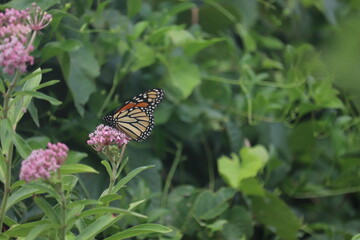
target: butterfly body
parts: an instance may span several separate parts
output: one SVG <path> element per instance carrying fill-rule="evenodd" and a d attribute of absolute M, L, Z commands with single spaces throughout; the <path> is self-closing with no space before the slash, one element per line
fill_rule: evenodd
<path fill-rule="evenodd" d="M 152 130 L 154 125 L 154 121 L 153 112 L 164 97 L 164 91 L 161 89 L 155 88 L 142 93 L 130 100 L 126 101 L 124 105 L 115 110 L 114 114 L 105 116 L 104 119 L 109 125 L 115 128 L 124 133 L 134 140 L 139 142 L 147 138 L 150 134 Z"/>

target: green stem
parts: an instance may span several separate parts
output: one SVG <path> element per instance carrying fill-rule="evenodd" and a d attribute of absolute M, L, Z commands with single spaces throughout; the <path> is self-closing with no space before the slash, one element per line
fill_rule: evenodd
<path fill-rule="evenodd" d="M 110 176 L 109 186 L 108 189 L 108 193 L 112 193 L 111 192 L 115 184 L 116 179 L 118 174 L 118 170 L 123 157 L 125 152 L 126 147 L 126 143 L 124 146 L 123 144 L 120 155 L 118 159 L 111 159 L 111 155 L 112 155 L 108 148 L 106 148 L 106 154 L 110 161 L 112 166 L 112 176 Z"/>
<path fill-rule="evenodd" d="M 4 194 L 2 200 L 0 211 L 0 229 L 2 229 L 5 216 L 6 212 L 6 208 L 7 202 L 11 192 L 11 171 L 12 167 L 13 149 L 13 142 L 9 143 L 9 147 L 5 157 L 6 169 L 5 175 L 4 190 Z M 8 117 L 8 113 L 10 100 L 10 96 L 11 96 L 20 77 L 20 72 L 16 71 L 14 78 L 11 82 L 9 86 L 9 87 L 4 95 L 3 114 L 3 119 L 7 119 Z M 16 127 L 15 125 L 13 128 L 14 132 Z"/>
<path fill-rule="evenodd" d="M 169 189 L 174 175 L 178 165 L 179 164 L 181 159 L 182 147 L 181 143 L 176 143 L 177 150 L 175 156 L 175 158 L 171 167 L 168 175 L 165 182 L 163 193 L 161 201 L 161 206 L 162 208 L 166 208 L 167 201 Z"/>
<path fill-rule="evenodd" d="M 66 198 L 64 192 L 63 185 L 61 181 L 61 179 L 60 170 L 57 171 L 58 175 L 59 182 L 59 187 L 56 188 L 60 196 L 60 203 L 59 203 L 61 207 L 61 219 L 60 236 L 60 240 L 65 240 L 66 238 L 66 226 L 67 228 L 66 221 Z"/>

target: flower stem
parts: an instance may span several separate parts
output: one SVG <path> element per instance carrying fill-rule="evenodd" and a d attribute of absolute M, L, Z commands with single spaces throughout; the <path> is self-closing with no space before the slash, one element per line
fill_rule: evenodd
<path fill-rule="evenodd" d="M 60 196 L 60 201 L 59 203 L 61 207 L 61 219 L 60 236 L 60 240 L 65 240 L 66 238 L 66 226 L 67 228 L 66 221 L 66 198 L 64 192 L 63 185 L 61 181 L 61 179 L 60 170 L 57 171 L 58 175 L 58 178 L 60 182 L 58 186 L 56 189 L 58 192 Z"/>
<path fill-rule="evenodd" d="M 106 149 L 106 153 L 110 160 L 112 167 L 112 176 L 110 176 L 110 180 L 108 189 L 108 193 L 112 193 L 111 192 L 115 184 L 116 178 L 118 174 L 118 170 L 121 162 L 124 155 L 125 149 L 126 149 L 126 145 L 125 143 L 122 147 L 120 155 L 118 159 L 111 159 L 110 155 L 112 154 L 110 152 L 107 147 Z"/>
<path fill-rule="evenodd" d="M 5 171 L 4 193 L 2 200 L 0 211 L 0 229 L 2 229 L 5 216 L 6 212 L 6 208 L 7 202 L 11 192 L 11 172 L 12 168 L 13 146 L 13 142 L 10 142 L 8 150 L 5 155 L 6 173 Z M 8 113 L 9 107 L 10 97 L 15 88 L 20 76 L 20 72 L 16 71 L 15 75 L 9 86 L 9 87 L 4 95 L 3 110 L 3 119 L 7 119 L 8 117 Z M 15 131 L 16 125 L 13 126 L 13 131 Z"/>

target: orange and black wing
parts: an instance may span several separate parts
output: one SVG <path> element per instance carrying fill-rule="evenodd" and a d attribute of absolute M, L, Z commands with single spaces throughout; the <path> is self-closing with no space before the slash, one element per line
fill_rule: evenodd
<path fill-rule="evenodd" d="M 109 115 L 104 118 L 110 125 L 116 128 L 124 133 L 133 139 L 137 141 L 141 141 L 147 138 L 153 129 L 154 123 L 153 113 L 155 109 L 162 100 L 164 96 L 164 91 L 161 89 L 153 89 L 141 94 L 126 102 L 124 105 L 117 109 L 113 115 Z"/>

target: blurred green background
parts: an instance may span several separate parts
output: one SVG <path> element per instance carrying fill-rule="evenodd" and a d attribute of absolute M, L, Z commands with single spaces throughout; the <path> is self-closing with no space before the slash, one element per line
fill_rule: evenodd
<path fill-rule="evenodd" d="M 159 222 L 175 230 L 166 236 L 146 236 L 147 239 L 350 239 L 360 231 L 359 193 L 360 163 L 360 134 L 359 130 L 360 90 L 360 2 L 355 0 L 220 0 L 186 1 L 149 0 L 93 1 L 89 0 L 69 1 L 35 1 L 53 15 L 53 21 L 39 40 L 34 55 L 37 61 L 30 71 L 39 67 L 52 70 L 43 76 L 43 82 L 59 78 L 60 83 L 42 91 L 62 101 L 60 107 L 34 99 L 27 115 L 18 126 L 19 132 L 33 148 L 43 147 L 47 141 L 61 141 L 69 146 L 74 157 L 98 169 L 100 174 L 81 175 L 82 183 L 77 187 L 78 197 L 97 198 L 107 185 L 107 176 L 97 153 L 86 144 L 89 135 L 102 121 L 102 117 L 139 93 L 155 87 L 164 89 L 166 96 L 155 112 L 155 127 L 150 137 L 142 143 L 131 142 L 126 153 L 129 157 L 127 172 L 138 166 L 153 164 L 157 166 L 140 174 L 135 181 L 130 182 L 119 205 L 126 205 L 137 200 L 148 199 L 139 211 L 149 216 L 148 222 Z M 33 2 L 28 0 L 14 0 L 3 3 L 2 7 L 24 8 Z M 124 228 L 140 223 L 138 219 L 127 218 L 119 224 Z M 24 219 L 33 217 L 30 212 Z"/>

